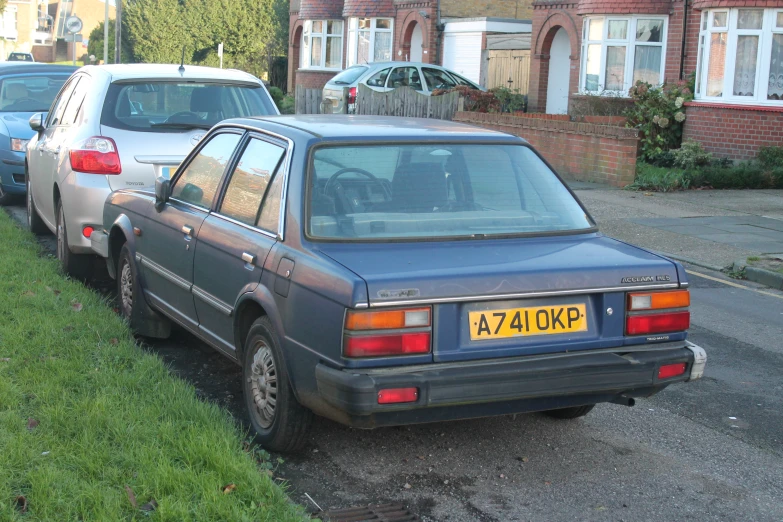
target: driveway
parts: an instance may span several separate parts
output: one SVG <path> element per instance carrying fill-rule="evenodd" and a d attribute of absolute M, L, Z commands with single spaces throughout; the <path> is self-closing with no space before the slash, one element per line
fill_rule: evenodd
<path fill-rule="evenodd" d="M 695 383 L 677 385 L 652 398 L 638 401 L 635 408 L 601 404 L 584 419 L 564 422 L 533 414 L 367 431 L 349 429 L 325 420 L 318 421 L 303 455 L 286 457 L 274 476 L 289 483 L 291 498 L 313 508 L 305 493 L 325 509 L 389 502 L 404 503 L 424 520 L 452 521 L 569 520 L 746 520 L 783 521 L 783 323 L 783 293 L 726 279 L 722 274 L 691 267 L 693 326 L 690 339 L 707 349 L 709 357 L 705 378 Z M 715 263 L 722 259 L 717 243 L 636 223 L 633 219 L 686 218 L 686 214 L 737 215 L 737 210 L 710 206 L 710 199 L 676 203 L 676 199 L 621 191 L 579 190 L 580 195 L 606 232 L 647 246 L 689 253 Z M 193 384 L 204 398 L 222 405 L 244 422 L 238 368 L 186 333 L 177 330 L 171 339 L 150 344 L 147 348 L 163 357 L 176 373 Z M 15 208 L 11 213 L 23 220 L 24 208 Z"/>

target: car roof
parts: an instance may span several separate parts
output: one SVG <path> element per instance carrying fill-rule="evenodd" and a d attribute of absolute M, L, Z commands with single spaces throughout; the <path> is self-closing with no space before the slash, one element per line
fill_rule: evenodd
<path fill-rule="evenodd" d="M 110 75 L 112 81 L 117 81 L 137 79 L 166 79 L 170 78 L 200 80 L 223 80 L 259 83 L 259 79 L 248 73 L 239 70 L 189 65 L 184 65 L 184 72 L 180 72 L 180 65 L 176 64 L 109 64 L 105 65 L 88 66 L 84 68 L 98 69 Z"/>
<path fill-rule="evenodd" d="M 333 139 L 342 141 L 361 140 L 370 140 L 377 141 L 385 139 L 398 140 L 415 140 L 422 141 L 435 140 L 442 141 L 452 139 L 463 140 L 467 138 L 488 141 L 524 142 L 521 138 L 503 133 L 469 125 L 439 119 L 405 118 L 401 117 L 327 114 L 328 115 L 300 115 L 268 116 L 226 120 L 221 125 L 239 125 L 270 130 L 276 125 L 278 132 L 285 135 L 285 128 L 297 130 L 325 140 Z"/>
<path fill-rule="evenodd" d="M 3 75 L 23 73 L 73 73 L 79 68 L 75 66 L 48 64 L 37 62 L 2 62 L 0 65 L 0 76 Z"/>

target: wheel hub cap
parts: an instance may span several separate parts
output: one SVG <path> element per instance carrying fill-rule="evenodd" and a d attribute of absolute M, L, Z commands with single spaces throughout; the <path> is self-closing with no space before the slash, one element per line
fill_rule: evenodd
<path fill-rule="evenodd" d="M 133 308 L 133 284 L 131 268 L 129 263 L 124 263 L 121 270 L 120 281 L 121 295 L 121 299 L 124 311 L 128 317 L 131 315 Z"/>
<path fill-rule="evenodd" d="M 276 365 L 271 350 L 265 343 L 261 342 L 257 346 L 253 360 L 251 369 L 252 373 L 251 378 L 251 384 L 253 399 L 259 422 L 263 428 L 269 428 L 273 423 L 276 409 L 277 393 L 277 382 Z"/>

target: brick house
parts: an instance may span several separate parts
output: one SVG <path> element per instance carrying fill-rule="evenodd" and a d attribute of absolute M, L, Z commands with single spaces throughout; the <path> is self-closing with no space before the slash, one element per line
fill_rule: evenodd
<path fill-rule="evenodd" d="M 695 100 L 688 104 L 684 138 L 698 141 L 717 156 L 740 160 L 753 158 L 762 145 L 783 145 L 783 0 L 538 0 L 533 3 L 529 110 L 554 114 L 565 113 L 584 95 L 609 93 L 622 97 L 638 79 L 657 84 L 685 79 L 693 72 L 696 76 Z"/>
<path fill-rule="evenodd" d="M 487 50 L 496 45 L 498 49 L 528 48 L 531 28 L 532 0 L 292 0 L 290 4 L 288 90 L 292 91 L 295 85 L 319 89 L 339 71 L 356 64 L 378 61 L 408 61 L 441 64 L 478 83 L 486 83 Z"/>

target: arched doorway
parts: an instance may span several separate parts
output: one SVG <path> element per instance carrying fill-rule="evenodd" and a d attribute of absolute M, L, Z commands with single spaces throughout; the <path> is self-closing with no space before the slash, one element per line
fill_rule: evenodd
<path fill-rule="evenodd" d="M 302 37 L 302 33 L 303 29 L 301 24 L 298 24 L 295 28 L 291 39 L 289 43 L 289 50 L 288 55 L 289 59 L 288 68 L 288 92 L 293 94 L 296 84 L 296 72 L 300 66 L 300 48 Z"/>
<path fill-rule="evenodd" d="M 570 62 L 571 48 L 569 35 L 565 29 L 560 27 L 557 31 L 552 41 L 550 51 L 548 78 L 547 82 L 546 111 L 547 114 L 566 114 L 568 109 L 570 71 Z"/>
<path fill-rule="evenodd" d="M 418 23 L 414 23 L 413 26 L 410 39 L 410 54 L 409 61 L 414 62 L 421 62 L 423 57 L 422 51 L 423 49 L 423 32 L 421 27 Z"/>

